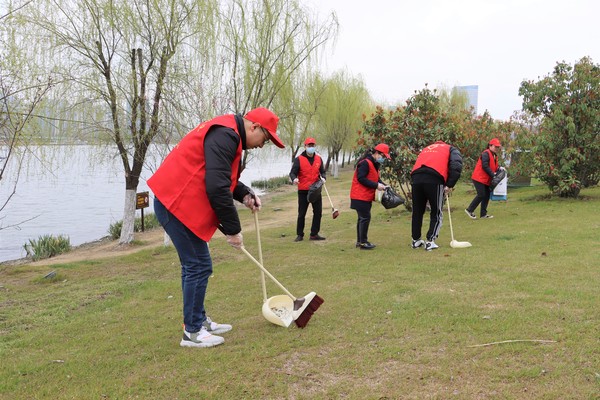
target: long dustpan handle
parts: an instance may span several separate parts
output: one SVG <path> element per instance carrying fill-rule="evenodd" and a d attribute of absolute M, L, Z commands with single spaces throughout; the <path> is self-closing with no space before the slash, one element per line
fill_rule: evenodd
<path fill-rule="evenodd" d="M 240 249 L 246 254 L 246 256 L 252 260 L 261 270 L 265 274 L 276 284 L 293 300 L 295 301 L 296 299 L 273 275 L 269 273 L 263 265 L 257 260 L 242 246 Z"/>
<path fill-rule="evenodd" d="M 264 265 L 263 258 L 260 233 L 258 218 L 258 211 L 253 212 L 254 216 L 255 226 L 257 237 L 258 248 L 259 256 L 260 265 Z M 263 302 L 267 302 L 267 296 L 265 275 L 261 268 L 261 281 L 263 296 Z"/>
<path fill-rule="evenodd" d="M 327 185 L 323 184 L 323 188 L 325 189 L 326 194 L 328 198 L 332 209 L 334 209 L 334 207 L 331 199 L 326 186 Z"/>
<path fill-rule="evenodd" d="M 451 233 L 451 239 L 453 243 L 454 241 L 453 228 L 451 218 L 451 211 L 449 201 L 449 197 L 446 193 L 446 198 L 448 210 L 448 214 L 449 222 Z"/>

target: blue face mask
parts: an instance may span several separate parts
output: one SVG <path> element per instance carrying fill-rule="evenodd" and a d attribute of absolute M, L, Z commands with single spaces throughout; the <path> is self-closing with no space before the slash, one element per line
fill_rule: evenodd
<path fill-rule="evenodd" d="M 381 157 L 375 161 L 381 165 L 384 164 L 385 160 L 385 158 L 384 157 Z"/>
<path fill-rule="evenodd" d="M 306 153 L 310 155 L 314 154 L 316 149 L 314 148 L 316 147 L 307 147 L 306 149 Z"/>

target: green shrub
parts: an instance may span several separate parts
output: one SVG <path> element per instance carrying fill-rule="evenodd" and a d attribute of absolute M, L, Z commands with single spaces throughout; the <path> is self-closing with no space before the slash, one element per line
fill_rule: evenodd
<path fill-rule="evenodd" d="M 275 189 L 282 186 L 286 185 L 290 183 L 288 176 L 283 176 L 281 177 L 276 177 L 264 180 L 252 181 L 251 183 L 252 187 L 254 187 L 263 190 Z"/>
<path fill-rule="evenodd" d="M 160 224 L 156 218 L 155 214 L 151 213 L 144 216 L 144 230 L 150 230 L 156 228 L 160 226 Z M 114 240 L 118 239 L 120 237 L 122 228 L 123 221 L 121 220 L 110 225 L 108 232 L 111 238 Z M 134 232 L 142 232 L 142 222 L 141 217 L 137 217 L 134 222 Z"/>
<path fill-rule="evenodd" d="M 35 261 L 48 258 L 67 252 L 71 250 L 70 240 L 68 236 L 61 235 L 57 236 L 49 235 L 44 235 L 35 240 L 29 239 L 29 243 L 23 245 L 28 257 L 30 257 Z"/>

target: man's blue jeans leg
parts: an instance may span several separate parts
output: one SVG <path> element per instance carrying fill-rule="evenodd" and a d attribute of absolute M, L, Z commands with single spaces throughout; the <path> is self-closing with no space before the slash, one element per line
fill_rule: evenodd
<path fill-rule="evenodd" d="M 157 219 L 163 227 L 173 243 L 178 253 L 181 265 L 181 276 L 183 300 L 183 312 L 185 329 L 190 333 L 198 332 L 206 318 L 204 306 L 204 301 L 209 277 L 212 273 L 212 262 L 207 243 L 198 237 L 169 212 L 159 200 L 154 198 L 154 209 Z"/>

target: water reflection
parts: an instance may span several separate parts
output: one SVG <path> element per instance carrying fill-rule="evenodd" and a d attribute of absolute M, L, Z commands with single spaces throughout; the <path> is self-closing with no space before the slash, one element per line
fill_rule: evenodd
<path fill-rule="evenodd" d="M 17 191 L 0 216 L 0 262 L 26 256 L 22 246 L 30 240 L 47 234 L 68 236 L 73 246 L 99 239 L 108 235 L 108 229 L 111 223 L 121 220 L 123 216 L 125 187 L 121 162 L 112 147 L 86 146 L 54 146 L 32 149 L 16 187 Z M 253 181 L 288 175 L 291 165 L 290 149 L 282 150 L 270 145 L 260 150 L 253 150 L 240 180 L 249 186 Z M 158 149 L 153 149 L 148 156 L 147 165 L 142 172 L 138 192 L 149 191 L 146 180 L 161 161 Z M 12 190 L 14 179 L 7 175 L 0 186 L 0 204 L 4 202 Z M 152 201 L 151 207 L 144 212 L 152 212 Z"/>

